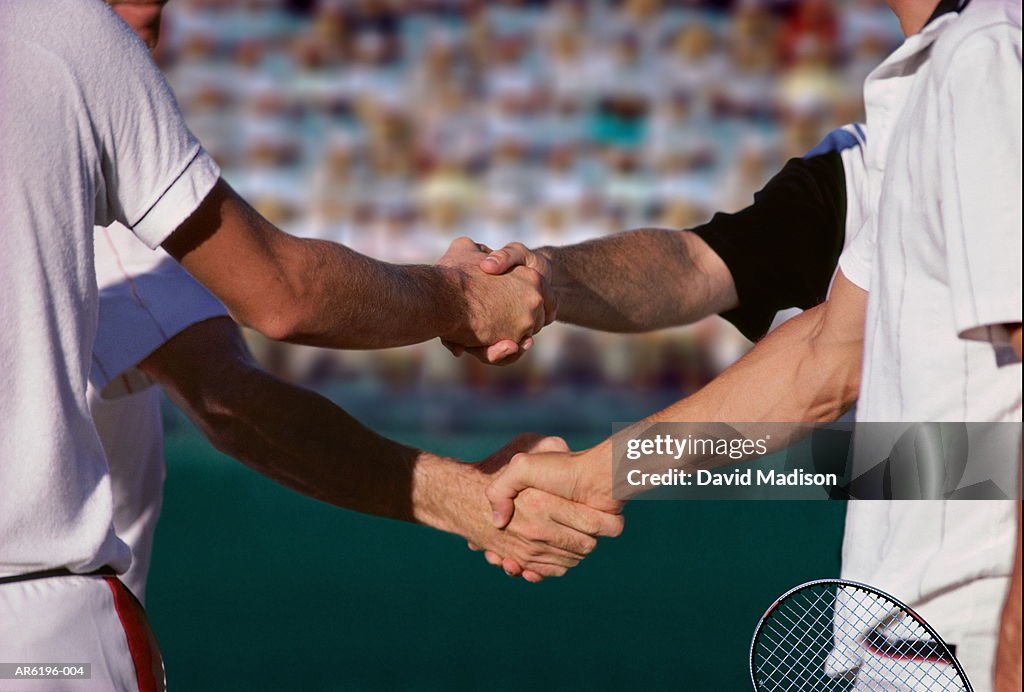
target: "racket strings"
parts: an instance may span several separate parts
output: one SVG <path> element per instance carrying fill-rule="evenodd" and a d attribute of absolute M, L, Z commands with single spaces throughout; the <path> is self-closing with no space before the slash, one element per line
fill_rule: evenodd
<path fill-rule="evenodd" d="M 755 644 L 752 661 L 757 689 L 766 691 L 827 692 L 843 690 L 894 692 L 898 690 L 942 692 L 967 689 L 946 648 L 931 637 L 927 629 L 911 614 L 885 598 L 869 591 L 828 583 L 799 590 L 784 599 L 766 616 Z"/>

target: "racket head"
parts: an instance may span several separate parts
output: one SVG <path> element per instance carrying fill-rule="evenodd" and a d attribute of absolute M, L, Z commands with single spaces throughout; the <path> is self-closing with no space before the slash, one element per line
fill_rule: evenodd
<path fill-rule="evenodd" d="M 756 626 L 750 647 L 749 662 L 751 681 L 755 692 L 809 692 L 925 690 L 937 692 L 973 692 L 973 688 L 952 650 L 930 624 L 903 602 L 877 588 L 857 582 L 838 579 L 821 579 L 798 585 L 780 596 L 764 614 Z"/>

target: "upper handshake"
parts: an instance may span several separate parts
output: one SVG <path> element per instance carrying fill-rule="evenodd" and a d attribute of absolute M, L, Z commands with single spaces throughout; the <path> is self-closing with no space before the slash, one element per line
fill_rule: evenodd
<path fill-rule="evenodd" d="M 441 338 L 444 345 L 457 356 L 467 352 L 486 364 L 507 365 L 519 359 L 533 345 L 533 336 L 555 319 L 557 304 L 551 281 L 551 267 L 546 258 L 530 251 L 522 244 L 514 243 L 494 252 L 466 237 L 460 237 L 453 242 L 437 264 L 452 271 L 453 282 L 461 291 L 463 298 L 463 318 L 460 325 Z"/>

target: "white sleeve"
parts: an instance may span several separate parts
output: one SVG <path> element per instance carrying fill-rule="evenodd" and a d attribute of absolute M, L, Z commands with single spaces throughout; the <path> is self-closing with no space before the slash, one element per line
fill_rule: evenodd
<path fill-rule="evenodd" d="M 135 367 L 165 343 L 190 326 L 209 319 L 228 315 L 226 308 L 161 249 L 151 250 L 144 245 L 123 226 L 116 224 L 110 228 L 96 228 L 95 246 L 97 279 L 99 291 L 99 315 L 89 381 L 107 399 L 147 387 L 150 383 Z"/>
<path fill-rule="evenodd" d="M 101 6 L 100 11 L 83 13 L 89 26 L 81 28 L 80 45 L 69 50 L 68 68 L 73 72 L 98 150 L 99 182 L 97 187 L 95 224 L 105 227 L 116 221 L 128 227 L 151 248 L 158 246 L 195 210 L 219 178 L 219 169 L 186 126 L 170 89 L 139 38 L 107 8 Z"/>
<path fill-rule="evenodd" d="M 844 247 L 853 241 L 859 233 L 865 221 L 871 214 L 871 209 L 867 204 L 867 184 L 866 143 L 867 131 L 865 126 L 859 123 L 844 126 L 844 130 L 854 135 L 858 144 L 843 149 L 840 153 L 844 173 L 846 189 L 846 214 Z"/>
<path fill-rule="evenodd" d="M 951 299 L 957 331 L 963 338 L 1002 339 L 996 334 L 1004 325 L 1022 322 L 1022 201 L 1021 29 L 1000 25 L 969 36 L 957 48 L 940 89 L 942 118 L 939 124 L 941 212 Z"/>
<path fill-rule="evenodd" d="M 839 268 L 847 279 L 860 288 L 866 291 L 870 291 L 872 271 L 876 245 L 874 216 L 872 214 L 862 222 L 851 238 L 848 234 L 846 243 L 839 259 Z"/>

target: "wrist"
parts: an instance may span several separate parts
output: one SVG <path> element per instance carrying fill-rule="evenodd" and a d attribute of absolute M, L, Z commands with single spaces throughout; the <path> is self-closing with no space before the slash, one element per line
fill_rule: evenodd
<path fill-rule="evenodd" d="M 593 323 L 588 317 L 593 310 L 594 294 L 583 288 L 579 276 L 574 274 L 573 249 L 579 246 L 547 246 L 536 249 L 535 253 L 544 258 L 548 266 L 548 284 L 557 308 L 556 320 L 564 323 L 577 324 L 604 329 L 603 325 Z"/>
<path fill-rule="evenodd" d="M 433 299 L 430 313 L 436 321 L 435 326 L 436 336 L 458 342 L 464 326 L 469 320 L 469 310 L 466 295 L 468 287 L 468 277 L 462 269 L 452 266 L 435 266 L 430 268 L 434 273 L 431 295 Z"/>
<path fill-rule="evenodd" d="M 625 488 L 614 479 L 612 440 L 608 439 L 589 449 L 580 453 L 581 480 L 583 499 L 585 503 L 603 511 L 620 512 L 625 502 Z"/>
<path fill-rule="evenodd" d="M 474 477 L 480 475 L 473 466 L 453 459 L 422 452 L 416 462 L 413 474 L 412 505 L 413 518 L 416 523 L 444 532 L 465 536 L 463 525 L 465 517 L 473 513 L 473 490 L 483 499 L 483 489 L 475 488 Z"/>
<path fill-rule="evenodd" d="M 549 274 L 548 278 L 549 284 L 555 294 L 556 301 L 560 306 L 566 294 L 567 280 L 563 265 L 563 254 L 557 246 L 543 246 L 532 251 L 546 260 L 549 268 Z"/>

